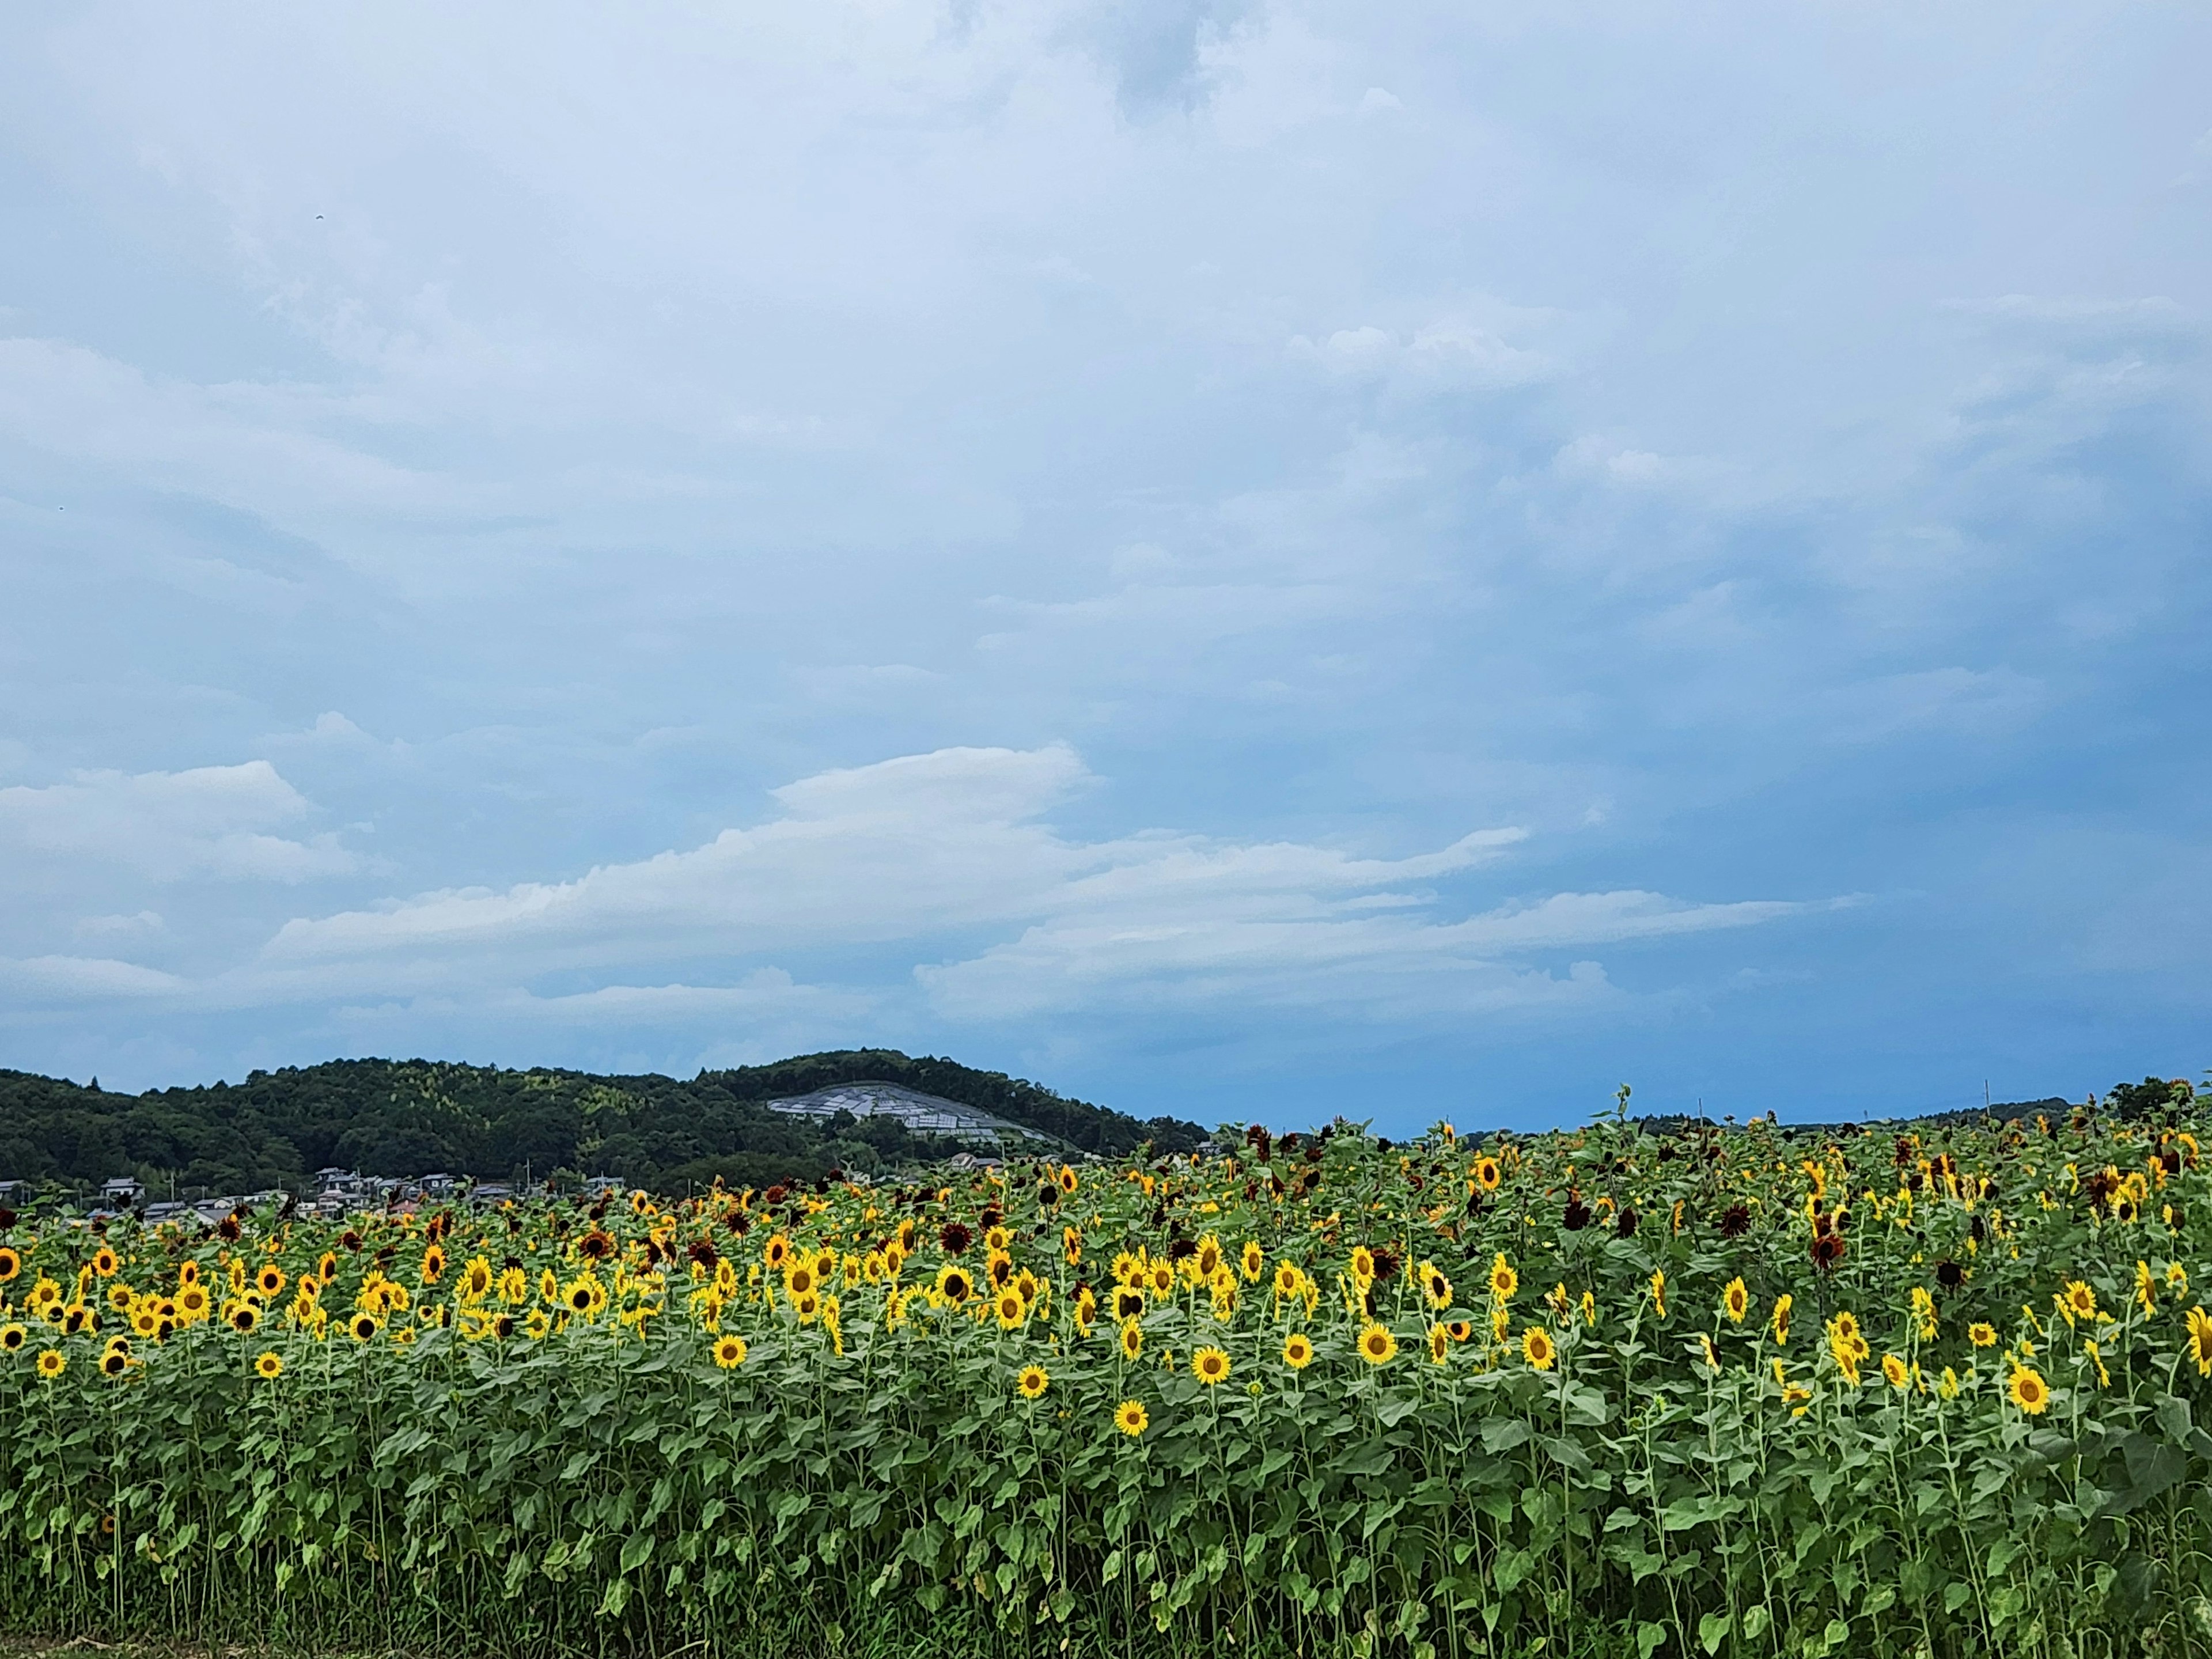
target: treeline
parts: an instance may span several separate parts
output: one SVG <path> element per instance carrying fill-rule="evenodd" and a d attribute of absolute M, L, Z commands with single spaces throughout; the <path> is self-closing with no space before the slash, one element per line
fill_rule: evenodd
<path fill-rule="evenodd" d="M 804 1056 L 767 1066 L 704 1073 L 687 1081 L 655 1074 L 610 1076 L 556 1069 L 514 1070 L 423 1060 L 347 1060 L 252 1074 L 244 1082 L 121 1094 L 27 1073 L 0 1071 L 0 1178 L 87 1187 L 128 1172 L 157 1192 L 224 1194 L 309 1188 L 315 1170 L 335 1165 L 373 1175 L 413 1176 L 436 1171 L 498 1180 L 610 1173 L 654 1190 L 678 1191 L 716 1179 L 740 1186 L 821 1178 L 836 1168 L 869 1172 L 939 1158 L 964 1148 L 957 1139 L 913 1135 L 896 1120 L 878 1117 L 819 1121 L 769 1111 L 764 1102 L 842 1083 L 889 1081 L 989 1112 L 1074 1149 L 1117 1156 L 1149 1141 L 1162 1152 L 1190 1150 L 1203 1136 L 1196 1125 L 1164 1117 L 1146 1122 L 1025 1082 L 938 1058 L 865 1049 Z"/>

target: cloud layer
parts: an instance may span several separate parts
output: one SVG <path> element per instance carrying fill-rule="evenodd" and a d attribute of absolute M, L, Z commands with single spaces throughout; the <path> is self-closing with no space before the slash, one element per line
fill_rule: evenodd
<path fill-rule="evenodd" d="M 1826 1110 L 2104 1087 L 2120 1073 L 2191 1069 L 2207 970 L 2165 942 L 2204 923 L 2208 689 L 2199 645 L 2212 604 L 2212 183 L 2193 69 L 2212 46 L 2203 17 L 2107 4 L 1765 13 L 1049 0 L 893 0 L 738 13 L 684 6 L 635 17 L 408 5 L 180 16 L 145 3 L 23 11 L 0 26 L 0 1064 L 156 1083 L 361 1048 L 672 1067 L 814 1044 L 885 1042 L 958 1053 L 1139 1109 L 1574 1114 L 1629 1076 L 1655 1100 Z"/>

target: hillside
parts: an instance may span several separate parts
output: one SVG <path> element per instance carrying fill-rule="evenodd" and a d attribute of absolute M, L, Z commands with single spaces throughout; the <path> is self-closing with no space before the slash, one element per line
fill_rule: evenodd
<path fill-rule="evenodd" d="M 770 1111 L 764 1103 L 844 1082 L 887 1081 L 988 1112 L 1076 1151 L 1118 1155 L 1150 1141 L 1164 1151 L 1189 1149 L 1203 1137 L 1199 1126 L 1164 1117 L 1146 1122 L 995 1073 L 884 1049 L 821 1054 L 681 1079 L 654 1074 L 613 1076 L 554 1069 L 514 1070 L 423 1060 L 354 1060 L 253 1073 L 244 1082 L 121 1094 L 27 1073 L 0 1071 L 0 1178 L 89 1185 L 128 1171 L 157 1191 L 239 1193 L 277 1187 L 298 1192 L 318 1168 L 336 1164 L 374 1175 L 412 1176 L 435 1170 L 504 1180 L 556 1172 L 615 1173 L 638 1185 L 672 1191 L 714 1179 L 757 1187 L 794 1176 L 812 1180 L 836 1168 L 872 1171 L 960 1151 L 958 1140 L 913 1134 L 893 1119 L 818 1122 Z"/>

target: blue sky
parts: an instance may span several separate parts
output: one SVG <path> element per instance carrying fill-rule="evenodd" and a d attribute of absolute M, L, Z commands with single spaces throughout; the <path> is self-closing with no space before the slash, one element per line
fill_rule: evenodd
<path fill-rule="evenodd" d="M 29 8 L 0 33 L 0 1064 L 137 1088 L 360 1053 L 676 1072 L 861 1043 L 948 1054 L 1146 1114 L 1534 1124 L 1583 1116 L 1626 1079 L 1655 1107 L 1885 1114 L 2203 1070 L 2212 921 L 2212 15 L 2142 5 L 1486 6 L 878 0 L 869 6 Z"/>

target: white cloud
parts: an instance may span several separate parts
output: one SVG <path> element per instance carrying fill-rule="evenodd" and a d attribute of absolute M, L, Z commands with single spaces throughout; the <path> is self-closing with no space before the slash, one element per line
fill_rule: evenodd
<path fill-rule="evenodd" d="M 913 980 L 939 1014 L 991 1021 L 1120 1002 L 1159 1006 L 1231 998 L 1249 1007 L 1296 1005 L 1363 1016 L 1587 1002 L 1603 982 L 1595 963 L 1557 977 L 1507 959 L 1778 920 L 1805 908 L 1788 902 L 1695 905 L 1641 891 L 1565 895 L 1450 920 L 1431 885 L 1492 864 L 1527 837 L 1521 829 L 1479 830 L 1429 853 L 1385 860 L 1305 842 L 1223 840 L 1158 830 L 1089 842 L 1065 836 L 1046 814 L 1095 781 L 1072 749 L 953 749 L 818 775 L 774 791 L 783 814 L 755 828 L 727 830 L 700 848 L 596 868 L 568 882 L 429 893 L 379 908 L 290 921 L 219 994 L 247 1000 L 353 994 L 489 992 L 550 970 L 612 972 L 626 962 L 743 958 L 889 944 L 925 957 L 950 941 L 1000 935 L 972 957 L 918 963 Z M 702 1015 L 767 994 L 800 995 L 787 981 L 748 981 L 743 992 L 686 984 L 648 989 L 615 986 L 556 1001 L 592 1018 L 677 1009 Z"/>
<path fill-rule="evenodd" d="M 1799 913 L 1807 906 L 1776 902 L 1694 905 L 1640 891 L 1561 895 L 1453 922 L 1419 915 L 1365 915 L 1378 902 L 1419 903 L 1394 895 L 1334 891 L 1322 884 L 1275 883 L 1263 889 L 1223 882 L 1194 895 L 1158 882 L 1118 908 L 1095 907 L 1042 926 L 967 962 L 918 969 L 916 975 L 943 1012 L 968 1019 L 1004 1019 L 1134 1002 L 1158 1007 L 1187 1006 L 1194 1000 L 1314 1007 L 1362 1017 L 1481 1012 L 1588 1000 L 1605 979 L 1597 963 L 1577 963 L 1565 980 L 1503 959 L 1627 940 L 1757 925 Z M 1376 882 L 1413 873 L 1403 865 L 1370 867 Z"/>
<path fill-rule="evenodd" d="M 119 866 L 161 883 L 197 877 L 291 884 L 351 872 L 357 860 L 329 834 L 294 840 L 270 831 L 311 814 L 313 806 L 264 760 L 234 765 L 132 775 L 113 770 L 78 771 L 66 783 L 0 788 L 0 846 L 19 855 Z"/>
<path fill-rule="evenodd" d="M 176 996 L 191 989 L 186 981 L 164 972 L 116 959 L 48 955 L 26 958 L 0 957 L 0 986 L 24 1002 L 94 1002 Z"/>
<path fill-rule="evenodd" d="M 159 934 L 166 930 L 166 921 L 160 914 L 150 909 L 143 909 L 134 914 L 99 915 L 82 918 L 75 924 L 76 931 L 82 934 L 111 937 Z"/>
<path fill-rule="evenodd" d="M 1293 361 L 1315 364 L 1333 376 L 1352 380 L 1386 382 L 1398 391 L 1459 389 L 1499 390 L 1549 380 L 1559 373 L 1558 365 L 1541 352 L 1512 345 L 1491 331 L 1456 319 L 1441 321 L 1419 328 L 1404 337 L 1374 325 L 1335 331 L 1317 341 L 1303 333 L 1291 337 L 1285 349 Z"/>

